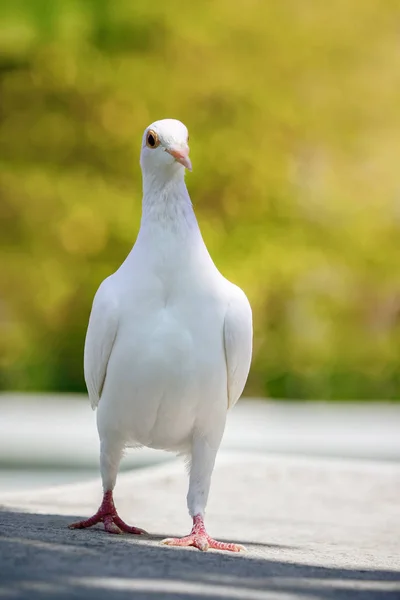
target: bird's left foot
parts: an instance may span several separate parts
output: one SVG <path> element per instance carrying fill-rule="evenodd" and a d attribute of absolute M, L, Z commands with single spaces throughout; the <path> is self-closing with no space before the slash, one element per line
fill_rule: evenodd
<path fill-rule="evenodd" d="M 191 532 L 189 535 L 182 538 L 167 538 L 162 541 L 163 544 L 174 546 L 182 546 L 184 547 L 193 546 L 202 551 L 206 551 L 209 549 L 214 549 L 226 551 L 237 552 L 244 550 L 246 550 L 245 547 L 239 544 L 229 543 L 222 542 L 215 540 L 209 536 L 205 528 L 204 521 L 201 515 L 196 515 L 193 519 L 193 527 Z"/>

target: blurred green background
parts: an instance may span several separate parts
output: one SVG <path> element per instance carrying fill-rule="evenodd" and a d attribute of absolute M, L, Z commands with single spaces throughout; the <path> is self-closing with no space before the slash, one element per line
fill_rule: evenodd
<path fill-rule="evenodd" d="M 92 299 L 100 282 L 121 264 L 136 238 L 141 212 L 141 179 L 138 161 L 142 131 L 154 120 L 171 116 L 183 120 L 190 130 L 193 171 L 186 179 L 205 240 L 220 271 L 245 289 L 254 309 L 255 329 L 254 361 L 246 393 L 280 398 L 390 400 L 400 399 L 399 343 L 400 339 L 400 35 L 400 5 L 397 1 L 363 0 L 323 2 L 301 0 L 221 0 L 194 2 L 131 0 L 16 0 L 0 3 L 0 186 L 1 246 L 0 353 L 1 389 L 84 391 L 82 359 L 84 337 Z"/>

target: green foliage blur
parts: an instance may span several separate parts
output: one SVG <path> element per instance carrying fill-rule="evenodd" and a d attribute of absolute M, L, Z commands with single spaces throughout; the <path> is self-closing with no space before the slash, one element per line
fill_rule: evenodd
<path fill-rule="evenodd" d="M 173 0 L 16 0 L 0 3 L 0 148 L 1 284 L 0 317 L 1 389 L 84 391 L 82 359 L 85 332 L 93 295 L 101 281 L 119 266 L 135 241 L 141 212 L 141 179 L 138 161 L 142 131 L 153 120 L 168 117 L 181 119 L 190 130 L 193 173 L 186 178 L 205 240 L 220 271 L 245 289 L 254 309 L 255 331 L 254 361 L 246 393 L 304 399 L 399 399 L 400 285 L 400 72 L 399 3 L 388 0 L 335 0 L 329 3 L 310 0 L 208 0 L 184 3 Z"/>

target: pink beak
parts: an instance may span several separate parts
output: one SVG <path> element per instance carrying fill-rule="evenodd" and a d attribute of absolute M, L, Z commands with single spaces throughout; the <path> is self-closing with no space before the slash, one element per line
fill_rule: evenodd
<path fill-rule="evenodd" d="M 168 149 L 168 147 L 166 150 L 169 154 L 175 158 L 175 160 L 181 164 L 190 171 L 192 171 L 192 167 L 191 162 L 189 158 L 189 147 L 185 147 L 187 148 L 182 148 L 176 149 L 172 148 Z"/>

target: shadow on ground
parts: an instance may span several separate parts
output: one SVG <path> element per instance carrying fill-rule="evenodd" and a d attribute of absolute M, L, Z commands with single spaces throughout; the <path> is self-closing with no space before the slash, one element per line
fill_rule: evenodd
<path fill-rule="evenodd" d="M 73 598 L 104 600 L 152 599 L 161 598 L 168 600 L 186 598 L 216 600 L 220 598 L 234 598 L 240 600 L 261 600 L 323 599 L 398 600 L 400 596 L 400 572 L 385 570 L 361 570 L 320 567 L 285 561 L 285 546 L 263 546 L 277 550 L 277 560 L 262 559 L 262 546 L 245 540 L 234 540 L 253 547 L 256 553 L 233 555 L 214 552 L 202 553 L 193 549 L 169 548 L 158 545 L 158 540 L 175 532 L 163 532 L 148 538 L 131 536 L 111 536 L 98 529 L 79 531 L 68 530 L 67 525 L 78 517 L 30 514 L 2 510 L 0 514 L 0 597 L 36 600 L 44 598 L 58 600 Z"/>

